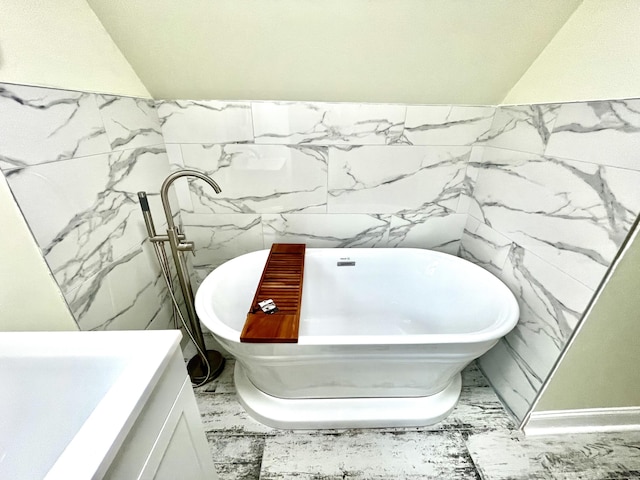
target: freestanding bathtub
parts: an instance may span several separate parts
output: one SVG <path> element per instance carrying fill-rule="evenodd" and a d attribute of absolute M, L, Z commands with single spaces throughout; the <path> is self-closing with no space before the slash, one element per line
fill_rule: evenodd
<path fill-rule="evenodd" d="M 453 410 L 461 391 L 460 371 L 469 363 L 486 352 L 516 325 L 520 312 L 512 293 L 501 281 L 483 269 L 458 257 L 422 249 L 350 249 L 312 248 L 306 250 L 300 323 L 298 343 L 240 343 L 240 334 L 269 252 L 265 250 L 243 255 L 227 262 L 208 275 L 198 290 L 195 302 L 199 318 L 225 349 L 236 358 L 235 381 L 240 402 L 253 417 L 268 425 L 280 428 L 323 428 L 420 426 L 438 422 Z"/>

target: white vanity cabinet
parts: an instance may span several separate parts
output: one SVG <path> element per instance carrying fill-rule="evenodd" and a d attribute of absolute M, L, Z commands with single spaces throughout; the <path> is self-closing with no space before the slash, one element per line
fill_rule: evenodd
<path fill-rule="evenodd" d="M 158 331 L 92 332 L 0 332 L 0 479 L 41 480 L 75 480 L 104 479 L 125 480 L 144 479 L 199 480 L 217 478 L 198 410 L 180 348 L 181 333 L 174 330 Z"/>
<path fill-rule="evenodd" d="M 217 478 L 192 388 L 179 349 L 173 356 L 138 417 L 122 443 L 104 478 L 116 480 L 124 479 L 193 480 L 212 480 Z"/>

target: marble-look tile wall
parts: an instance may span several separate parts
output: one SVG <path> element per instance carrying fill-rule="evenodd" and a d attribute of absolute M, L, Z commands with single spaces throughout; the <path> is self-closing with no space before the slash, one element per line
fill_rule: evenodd
<path fill-rule="evenodd" d="M 82 330 L 165 328 L 170 324 L 171 310 L 152 250 L 148 244 L 136 193 L 141 190 L 149 191 L 151 207 L 157 220 L 164 218 L 159 202 L 158 193 L 162 181 L 170 169 L 154 104 L 147 100 L 5 84 L 0 84 L 0 166 L 48 264 Z"/>
<path fill-rule="evenodd" d="M 197 245 L 194 263 L 200 279 L 218 265 L 238 255 L 270 246 L 274 242 L 303 242 L 312 247 L 413 247 L 430 248 L 457 254 L 466 218 L 469 181 L 466 175 L 469 161 L 481 152 L 477 147 L 487 140 L 495 111 L 492 107 L 424 106 L 275 102 L 164 101 L 157 104 L 170 162 L 175 167 L 192 167 L 205 171 L 221 185 L 222 193 L 217 195 L 205 184 L 197 180 L 179 188 L 178 195 L 186 235 Z"/>
<path fill-rule="evenodd" d="M 531 405 L 640 210 L 640 100 L 630 100 L 550 105 L 499 107 L 481 159 L 470 164 L 467 175 L 472 193 L 469 203 L 469 215 L 461 243 L 460 255 L 491 270 L 512 289 L 518 298 L 522 316 L 516 329 L 480 360 L 481 367 L 509 408 L 522 420 Z"/>

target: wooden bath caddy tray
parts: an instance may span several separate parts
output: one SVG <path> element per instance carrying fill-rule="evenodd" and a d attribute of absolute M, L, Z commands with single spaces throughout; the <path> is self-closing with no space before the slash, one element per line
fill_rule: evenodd
<path fill-rule="evenodd" d="M 254 297 L 240 338 L 241 342 L 260 343 L 297 343 L 298 335 L 304 270 L 305 244 L 273 244 Z M 259 303 L 272 299 L 278 310 L 274 313 L 264 313 Z"/>

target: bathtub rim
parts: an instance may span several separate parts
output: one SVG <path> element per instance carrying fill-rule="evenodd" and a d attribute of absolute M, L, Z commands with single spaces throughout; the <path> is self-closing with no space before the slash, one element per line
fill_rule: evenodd
<path fill-rule="evenodd" d="M 297 343 L 293 345 L 387 345 L 391 343 L 397 345 L 404 345 L 413 344 L 417 345 L 462 344 L 471 344 L 494 341 L 496 342 L 515 328 L 518 322 L 520 314 L 519 306 L 515 296 L 502 280 L 480 266 L 458 256 L 432 250 L 416 248 L 402 248 L 403 251 L 429 252 L 437 257 L 447 258 L 447 261 L 457 262 L 473 269 L 478 269 L 491 278 L 504 293 L 503 297 L 508 304 L 502 320 L 480 330 L 472 332 L 458 333 L 383 335 L 300 335 Z M 224 270 L 231 268 L 234 261 L 252 256 L 264 256 L 265 263 L 270 249 L 262 249 L 235 257 L 222 264 L 207 275 L 196 292 L 195 301 L 195 307 L 201 322 L 214 336 L 218 336 L 230 342 L 240 343 L 240 331 L 229 326 L 219 319 L 213 311 L 213 307 L 205 301 L 204 290 L 221 275 L 225 274 Z M 319 248 L 309 247 L 307 251 L 321 251 L 344 250 L 356 253 L 365 250 L 373 250 L 382 252 L 400 250 L 395 248 Z"/>

